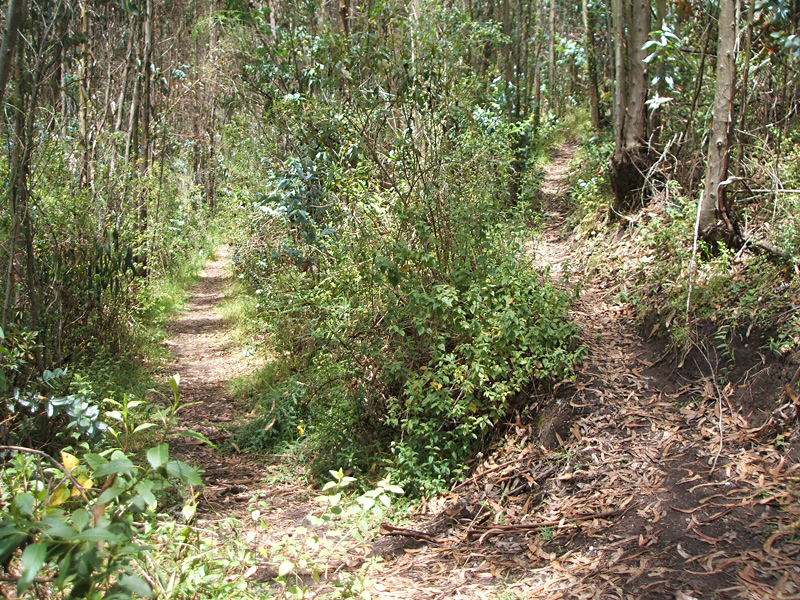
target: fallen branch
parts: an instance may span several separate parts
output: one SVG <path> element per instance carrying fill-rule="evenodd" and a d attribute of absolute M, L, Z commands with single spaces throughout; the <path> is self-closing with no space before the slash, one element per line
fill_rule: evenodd
<path fill-rule="evenodd" d="M 480 535 L 479 544 L 489 537 L 502 534 L 536 530 L 545 527 L 553 527 L 561 525 L 562 522 L 576 522 L 587 521 L 623 515 L 639 504 L 633 503 L 623 509 L 618 509 L 576 516 L 554 520 L 523 523 L 508 525 L 500 525 L 481 527 L 472 527 L 466 533 L 467 540 L 474 536 Z"/>
<path fill-rule="evenodd" d="M 775 258 L 778 258 L 787 261 L 791 260 L 791 255 L 777 246 L 768 242 L 760 240 L 754 240 L 752 239 L 747 241 L 748 245 L 756 249 L 762 253 L 767 254 Z"/>
<path fill-rule="evenodd" d="M 474 482 L 486 475 L 492 473 L 519 462 L 526 458 L 530 452 L 526 450 L 523 454 L 516 458 L 495 466 L 473 476 L 461 483 L 451 488 L 451 493 Z"/>
<path fill-rule="evenodd" d="M 442 543 L 446 541 L 445 539 L 439 538 L 421 531 L 408 528 L 399 527 L 383 522 L 380 527 L 380 534 L 387 536 L 402 536 L 434 543 Z"/>

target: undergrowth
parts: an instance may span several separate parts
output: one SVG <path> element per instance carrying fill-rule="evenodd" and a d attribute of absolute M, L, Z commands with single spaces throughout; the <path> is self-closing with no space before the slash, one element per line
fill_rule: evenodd
<path fill-rule="evenodd" d="M 617 298 L 635 305 L 645 335 L 657 335 L 666 339 L 671 349 L 681 357 L 708 337 L 724 348 L 730 348 L 735 338 L 747 339 L 755 332 L 768 340 L 764 349 L 782 355 L 800 346 L 800 328 L 793 304 L 799 289 L 796 273 L 798 264 L 796 218 L 800 203 L 796 196 L 784 196 L 770 204 L 752 203 L 740 211 L 746 237 L 765 240 L 777 246 L 784 255 L 772 256 L 746 244 L 740 251 L 701 241 L 692 262 L 692 247 L 697 206 L 696 199 L 688 198 L 676 181 L 669 181 L 645 207 L 629 215 L 614 215 L 610 207 L 611 191 L 604 170 L 611 143 L 592 137 L 584 145 L 577 159 L 578 177 L 571 191 L 572 212 L 571 223 L 586 241 L 591 256 L 588 262 L 596 274 L 611 278 L 619 284 Z M 785 185 L 797 181 L 796 164 L 787 160 L 782 175 Z"/>
<path fill-rule="evenodd" d="M 532 382 L 566 379 L 581 355 L 575 327 L 566 316 L 570 298 L 551 284 L 547 275 L 534 271 L 520 244 L 536 215 L 521 200 L 533 196 L 547 141 L 528 141 L 526 175 L 518 180 L 511 165 L 520 154 L 513 145 L 528 124 L 509 126 L 495 119 L 486 127 L 487 111 L 474 120 L 465 117 L 462 133 L 429 150 L 431 165 L 414 168 L 440 170 L 439 182 L 408 188 L 404 178 L 383 188 L 370 183 L 377 176 L 376 165 L 364 159 L 354 169 L 348 160 L 318 153 L 314 158 L 290 158 L 276 166 L 246 212 L 248 242 L 236 248 L 235 263 L 242 284 L 250 288 L 249 298 L 235 303 L 255 343 L 260 341 L 271 362 L 244 386 L 260 407 L 260 416 L 233 435 L 236 447 L 266 450 L 301 441 L 317 478 L 339 466 L 374 477 L 386 469 L 413 495 L 434 493 L 462 475 L 471 456 L 482 449 Z M 408 139 L 399 139 L 393 153 L 411 157 Z M 507 195 L 514 185 L 522 196 L 512 203 Z"/>

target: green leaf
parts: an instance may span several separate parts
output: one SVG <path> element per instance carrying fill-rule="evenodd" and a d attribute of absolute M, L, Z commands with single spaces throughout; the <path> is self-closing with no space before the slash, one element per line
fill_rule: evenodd
<path fill-rule="evenodd" d="M 148 480 L 143 480 L 135 488 L 137 492 L 151 510 L 155 508 L 157 504 L 157 500 L 155 496 L 152 492 L 153 482 Z"/>
<path fill-rule="evenodd" d="M 18 582 L 17 589 L 17 595 L 21 594 L 31 587 L 37 575 L 41 569 L 46 559 L 47 553 L 47 544 L 41 542 L 28 545 L 23 552 L 21 560 L 21 564 L 22 574 Z"/>
<path fill-rule="evenodd" d="M 283 577 L 292 572 L 294 568 L 294 564 L 289 561 L 285 561 L 280 564 L 278 572 L 278 577 Z"/>
<path fill-rule="evenodd" d="M 81 532 L 76 538 L 77 540 L 91 542 L 105 542 L 114 543 L 119 541 L 119 537 L 108 529 L 104 527 L 95 527 Z"/>
<path fill-rule="evenodd" d="M 137 433 L 156 426 L 156 424 L 147 422 L 149 423 L 143 423 L 139 425 L 133 430 L 133 434 Z"/>
<path fill-rule="evenodd" d="M 357 498 L 358 503 L 362 505 L 364 511 L 367 511 L 375 505 L 375 501 L 371 498 L 362 496 L 362 497 Z"/>
<path fill-rule="evenodd" d="M 8 533 L 4 533 L 0 532 L 0 564 L 5 564 L 8 559 L 19 546 L 26 541 L 27 537 L 25 533 L 20 532 L 14 528 L 5 528 L 1 531 L 11 531 Z"/>
<path fill-rule="evenodd" d="M 184 485 L 201 486 L 203 485 L 202 480 L 195 469 L 184 462 L 175 460 L 167 463 L 166 468 L 168 474 L 172 477 L 177 477 Z"/>
<path fill-rule="evenodd" d="M 146 454 L 147 459 L 152 468 L 157 470 L 168 462 L 169 452 L 169 445 L 165 443 L 149 449 Z"/>
<path fill-rule="evenodd" d="M 45 535 L 51 538 L 56 538 L 64 540 L 68 540 L 74 537 L 78 533 L 75 529 L 61 519 L 56 517 L 49 517 L 42 522 L 42 530 Z"/>
<path fill-rule="evenodd" d="M 134 463 L 128 459 L 115 459 L 97 468 L 92 474 L 96 477 L 101 477 L 114 474 L 130 474 L 135 468 Z"/>
<path fill-rule="evenodd" d="M 125 488 L 121 486 L 114 485 L 103 492 L 98 499 L 98 504 L 106 504 L 117 498 L 124 490 Z"/>
<path fill-rule="evenodd" d="M 76 510 L 72 513 L 72 522 L 74 527 L 79 531 L 83 530 L 87 526 L 89 522 L 89 514 L 86 510 L 81 508 Z"/>
<path fill-rule="evenodd" d="M 186 430 L 176 433 L 176 435 L 197 439 L 208 445 L 216 450 L 219 450 L 218 446 L 209 440 L 208 437 L 199 432 L 192 430 Z"/>
<path fill-rule="evenodd" d="M 181 511 L 182 515 L 187 522 L 194 518 L 196 513 L 197 505 L 195 504 L 185 504 Z"/>
<path fill-rule="evenodd" d="M 119 579 L 119 585 L 132 593 L 147 598 L 152 598 L 152 590 L 148 584 L 140 577 L 133 575 L 122 575 Z"/>
<path fill-rule="evenodd" d="M 12 510 L 17 513 L 31 517 L 34 515 L 34 504 L 35 500 L 32 494 L 25 492 L 27 493 L 18 494 L 14 499 L 12 503 Z"/>
<path fill-rule="evenodd" d="M 108 464 L 108 460 L 104 457 L 95 453 L 91 453 L 83 456 L 83 460 L 89 467 L 93 472 L 102 466 Z"/>
<path fill-rule="evenodd" d="M 169 381 L 176 401 L 179 399 L 179 395 L 180 375 L 176 374 L 171 377 Z"/>

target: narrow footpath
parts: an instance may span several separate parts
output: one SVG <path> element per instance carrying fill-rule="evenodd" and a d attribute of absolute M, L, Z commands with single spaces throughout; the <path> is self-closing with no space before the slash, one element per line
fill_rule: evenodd
<path fill-rule="evenodd" d="M 230 380 L 253 370 L 256 366 L 234 339 L 233 324 L 226 322 L 220 308 L 231 288 L 229 248 L 223 247 L 205 267 L 199 281 L 192 290 L 185 312 L 169 326 L 169 346 L 175 358 L 167 374 L 179 373 L 182 407 L 179 413 L 177 432 L 189 430 L 201 433 L 217 447 L 213 447 L 196 438 L 185 436 L 172 443 L 172 450 L 178 457 L 199 469 L 205 484 L 198 499 L 198 525 L 207 526 L 224 523 L 232 541 L 248 543 L 253 549 L 268 549 L 299 525 L 314 508 L 309 487 L 292 457 L 246 453 L 223 447 L 233 429 L 247 422 L 255 413 L 232 395 L 230 388 Z M 276 575 L 270 567 L 244 574 L 249 580 L 267 581 Z M 257 522 L 252 519 L 253 511 L 261 507 L 263 513 Z"/>

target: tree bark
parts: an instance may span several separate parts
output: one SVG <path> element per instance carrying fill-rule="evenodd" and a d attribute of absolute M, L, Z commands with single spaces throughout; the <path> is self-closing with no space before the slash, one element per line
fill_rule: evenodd
<path fill-rule="evenodd" d="M 153 0 L 146 0 L 143 28 L 144 34 L 144 47 L 142 61 L 142 85 L 140 115 L 141 113 L 141 137 L 139 158 L 141 185 L 139 201 L 139 221 L 138 226 L 140 231 L 146 231 L 148 223 L 148 203 L 147 188 L 145 180 L 149 170 L 150 162 L 151 131 L 151 76 L 153 41 L 152 29 L 153 21 Z"/>
<path fill-rule="evenodd" d="M 615 209 L 625 211 L 632 209 L 636 202 L 641 200 L 649 160 L 647 140 L 646 98 L 647 94 L 647 73 L 644 61 L 646 53 L 642 48 L 648 38 L 650 26 L 650 0 L 634 0 L 628 4 L 620 0 L 612 0 L 612 11 L 614 35 L 615 73 L 614 106 L 615 149 L 609 162 L 610 181 L 615 195 Z"/>
<path fill-rule="evenodd" d="M 78 64 L 79 90 L 79 124 L 81 155 L 80 160 L 80 186 L 91 187 L 90 141 L 89 126 L 89 100 L 90 96 L 89 83 L 89 17 L 87 7 L 87 0 L 83 0 L 80 4 L 81 24 L 81 32 L 83 39 L 81 47 L 81 57 Z"/>
<path fill-rule="evenodd" d="M 720 228 L 720 220 L 724 223 L 723 238 L 730 243 L 736 235 L 733 223 L 729 217 L 724 182 L 727 176 L 730 146 L 730 130 L 733 119 L 733 100 L 735 92 L 735 71 L 737 44 L 738 0 L 720 0 L 720 7 L 715 96 L 712 113 L 713 117 L 710 134 L 705 185 L 700 205 L 698 230 L 701 238 L 712 239 Z"/>
<path fill-rule="evenodd" d="M 0 46 L 0 108 L 3 104 L 5 95 L 5 90 L 9 77 L 14 56 L 18 34 L 24 11 L 24 0 L 9 0 L 8 10 L 7 15 L 2 43 Z"/>
<path fill-rule="evenodd" d="M 648 53 L 642 48 L 648 40 L 650 29 L 651 11 L 650 0 L 634 0 L 632 7 L 632 14 L 629 49 L 629 55 L 628 84 L 629 88 L 626 106 L 626 121 L 630 121 L 625 128 L 625 145 L 630 150 L 635 149 L 646 143 L 646 101 L 648 85 L 646 64 L 644 60 Z"/>
<path fill-rule="evenodd" d="M 548 84 L 549 106 L 551 110 L 555 108 L 557 103 L 556 84 L 556 70 L 555 65 L 556 61 L 555 48 L 555 0 L 550 0 L 549 11 L 549 37 L 548 60 Z"/>
<path fill-rule="evenodd" d="M 584 41 L 586 56 L 590 113 L 592 128 L 597 133 L 600 129 L 600 121 L 599 98 L 596 53 L 594 41 L 594 19 L 589 10 L 588 0 L 582 0 L 582 11 L 584 30 Z"/>

